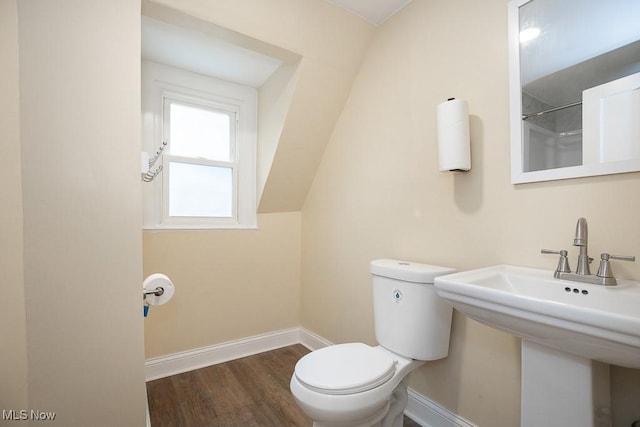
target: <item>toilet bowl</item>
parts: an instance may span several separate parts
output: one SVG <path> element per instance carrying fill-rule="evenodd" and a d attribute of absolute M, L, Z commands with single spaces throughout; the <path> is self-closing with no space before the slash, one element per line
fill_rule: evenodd
<path fill-rule="evenodd" d="M 376 339 L 381 345 L 374 347 L 361 343 L 348 343 L 329 346 L 308 354 L 299 360 L 291 379 L 290 388 L 297 404 L 314 422 L 314 427 L 401 427 L 403 420 L 403 414 L 407 401 L 407 387 L 409 374 L 427 360 L 434 360 L 447 356 L 451 321 L 452 307 L 434 293 L 433 279 L 437 276 L 455 272 L 449 268 L 392 260 L 376 260 L 371 263 L 374 292 L 374 312 Z"/>
<path fill-rule="evenodd" d="M 397 415 L 401 415 L 406 405 L 406 379 L 409 373 L 425 362 L 399 356 L 379 346 L 373 347 L 360 343 L 348 343 L 323 348 L 309 354 L 297 364 L 290 386 L 295 400 L 307 415 L 315 421 L 314 426 L 350 427 L 375 425 L 389 413 L 392 401 L 391 396 L 396 391 L 396 402 L 402 404 L 402 408 Z"/>

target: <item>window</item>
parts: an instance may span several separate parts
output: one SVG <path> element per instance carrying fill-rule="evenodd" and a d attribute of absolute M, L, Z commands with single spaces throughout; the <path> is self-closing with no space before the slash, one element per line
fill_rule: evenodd
<path fill-rule="evenodd" d="M 225 82 L 165 66 L 150 63 L 143 67 L 143 82 L 148 80 L 143 91 L 143 130 L 146 147 L 159 146 L 163 140 L 167 144 L 162 154 L 162 172 L 151 184 L 150 194 L 145 188 L 145 228 L 256 228 L 255 193 L 255 98 L 255 89 Z M 146 151 L 154 152 L 153 148 Z"/>
<path fill-rule="evenodd" d="M 168 154 L 164 155 L 164 169 L 167 175 L 163 193 L 166 199 L 164 216 L 169 221 L 180 218 L 234 218 L 236 209 L 237 178 L 236 143 L 236 112 L 228 106 L 208 106 L 201 100 L 193 100 L 189 103 L 168 97 L 164 97 L 164 110 L 163 134 L 167 143 Z"/>

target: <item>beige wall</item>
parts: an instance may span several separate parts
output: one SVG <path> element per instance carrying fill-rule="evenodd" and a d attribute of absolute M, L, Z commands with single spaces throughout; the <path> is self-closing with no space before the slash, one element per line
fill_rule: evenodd
<path fill-rule="evenodd" d="M 277 214 L 263 214 L 258 216 L 259 230 L 162 231 L 144 231 L 144 275 L 161 272 L 171 278 L 177 290 L 169 304 L 152 307 L 145 321 L 146 358 L 150 358 L 212 345 L 274 331 L 300 326 L 300 270 L 301 216 L 299 212 Z"/>
<path fill-rule="evenodd" d="M 140 114 L 140 2 L 135 0 L 68 0 L 62 1 L 33 0 L 18 3 L 20 104 L 22 164 L 22 190 L 24 210 L 24 286 L 28 359 L 28 409 L 57 412 L 55 421 L 47 424 L 66 426 L 143 426 L 145 421 L 144 355 L 140 288 L 142 279 L 141 204 L 139 161 Z"/>
<path fill-rule="evenodd" d="M 479 2 L 414 0 L 376 33 L 330 141 L 303 208 L 302 237 L 302 325 L 335 342 L 358 340 L 374 343 L 368 262 L 384 256 L 468 269 L 503 263 L 554 269 L 557 259 L 540 255 L 540 248 L 568 249 L 573 263 L 577 252 L 571 245 L 577 217 L 588 218 L 591 255 L 604 251 L 640 255 L 640 227 L 638 223 L 640 180 L 639 173 L 514 186 L 510 183 L 507 30 L 507 1 L 499 0 Z M 455 314 L 449 358 L 427 364 L 413 375 L 410 387 L 481 426 L 508 427 L 519 424 L 520 386 L 519 340 Z M 469 101 L 472 141 L 472 171 L 465 174 L 438 173 L 436 138 L 436 106 L 451 96 Z M 625 385 L 637 390 L 638 371 L 614 369 L 614 398 Z M 618 276 L 640 278 L 640 263 L 618 263 L 615 267 Z M 623 417 L 640 407 L 637 393 L 634 401 L 615 405 L 618 425 Z M 636 377 L 633 384 L 623 378 Z"/>
<path fill-rule="evenodd" d="M 0 168 L 0 199 L 2 203 L 0 214 L 0 276 L 2 296 L 0 300 L 0 333 L 3 343 L 0 353 L 0 409 L 19 408 L 27 408 L 27 338 L 24 295 L 22 189 L 19 120 L 17 4 L 15 0 L 0 0 L 0 90 L 0 150 L 2 157 Z"/>

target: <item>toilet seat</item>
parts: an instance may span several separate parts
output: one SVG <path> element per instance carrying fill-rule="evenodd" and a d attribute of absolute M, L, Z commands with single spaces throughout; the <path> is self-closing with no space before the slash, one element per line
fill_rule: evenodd
<path fill-rule="evenodd" d="M 388 381 L 395 374 L 395 361 L 388 353 L 381 351 L 379 347 L 374 348 L 362 343 L 350 343 L 326 347 L 308 354 L 298 361 L 295 368 L 295 375 L 299 382 L 310 389 L 320 393 L 334 395 L 343 395 L 363 392 L 375 388 Z"/>

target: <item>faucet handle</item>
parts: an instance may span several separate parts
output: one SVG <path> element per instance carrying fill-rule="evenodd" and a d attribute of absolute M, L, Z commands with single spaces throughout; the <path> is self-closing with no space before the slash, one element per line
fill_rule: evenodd
<path fill-rule="evenodd" d="M 611 255 L 607 253 L 602 253 L 601 255 L 601 259 L 606 259 L 604 258 L 610 259 L 623 260 L 628 261 L 635 262 L 635 256 L 615 255 Z"/>
<path fill-rule="evenodd" d="M 568 255 L 567 250 L 559 250 L 541 249 L 541 254 L 556 254 L 560 255 L 558 265 L 553 275 L 556 276 L 560 273 L 570 273 L 571 271 L 568 261 L 567 255 Z"/>
<path fill-rule="evenodd" d="M 601 253 L 601 260 L 600 265 L 598 271 L 596 275 L 599 277 L 610 278 L 614 278 L 611 268 L 610 261 L 608 260 L 612 259 L 628 261 L 635 261 L 635 256 L 611 255 L 607 253 Z"/>
<path fill-rule="evenodd" d="M 545 249 L 541 249 L 541 253 L 544 254 L 557 254 L 563 256 L 567 256 L 568 253 L 567 250 L 555 250 Z"/>

